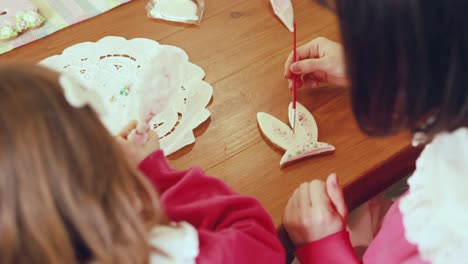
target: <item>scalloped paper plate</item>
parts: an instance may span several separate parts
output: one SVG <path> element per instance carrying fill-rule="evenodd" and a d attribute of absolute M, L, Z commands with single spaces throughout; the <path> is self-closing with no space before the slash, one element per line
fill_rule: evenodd
<path fill-rule="evenodd" d="M 115 134 L 132 120 L 138 120 L 138 96 L 139 86 L 138 81 L 142 74 L 142 69 L 148 66 L 152 57 L 163 49 L 171 49 L 183 55 L 185 61 L 183 84 L 170 100 L 169 107 L 154 117 L 150 123 L 151 128 L 157 132 L 160 137 L 160 145 L 167 156 L 196 141 L 192 130 L 200 125 L 210 117 L 210 113 L 206 108 L 211 99 L 213 92 L 213 87 L 204 81 L 205 73 L 200 67 L 190 62 L 188 56 L 182 49 L 172 46 L 162 45 L 155 41 L 149 39 L 139 38 L 128 40 L 124 38 L 110 36 L 102 39 L 97 42 L 87 42 L 74 45 L 64 50 L 62 54 L 50 57 L 39 63 L 56 71 L 67 73 L 79 81 L 89 89 L 95 90 L 104 103 L 108 114 L 101 119 L 111 133 Z"/>

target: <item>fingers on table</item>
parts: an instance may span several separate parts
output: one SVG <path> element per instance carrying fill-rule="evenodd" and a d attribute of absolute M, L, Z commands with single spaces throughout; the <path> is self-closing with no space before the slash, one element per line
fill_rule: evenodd
<path fill-rule="evenodd" d="M 320 180 L 315 180 L 311 182 L 309 186 L 310 198 L 314 207 L 325 207 L 329 206 L 330 202 L 329 198 L 326 191 L 326 187 L 324 182 Z"/>
<path fill-rule="evenodd" d="M 137 125 L 138 125 L 138 121 L 134 120 L 133 120 L 123 128 L 122 129 L 119 133 L 118 135 L 121 137 L 124 137 L 122 138 L 127 139 L 128 135 L 135 129 L 136 129 Z"/>
<path fill-rule="evenodd" d="M 344 197 L 343 191 L 338 182 L 338 178 L 336 174 L 331 174 L 327 179 L 327 192 L 330 199 L 339 214 L 344 218 L 346 218 L 348 214 L 348 210 L 345 202 Z"/>

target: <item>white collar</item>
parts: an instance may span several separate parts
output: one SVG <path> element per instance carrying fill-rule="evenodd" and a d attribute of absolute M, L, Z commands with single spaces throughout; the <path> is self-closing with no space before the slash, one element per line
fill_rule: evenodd
<path fill-rule="evenodd" d="M 150 236 L 150 244 L 163 253 L 164 254 L 159 254 L 155 253 L 150 256 L 150 264 L 196 264 L 195 260 L 199 253 L 199 242 L 197 230 L 191 224 L 184 222 L 173 223 L 169 226 L 158 226 L 152 229 Z"/>
<path fill-rule="evenodd" d="M 408 241 L 417 245 L 422 259 L 427 260 L 434 264 L 468 263 L 468 129 L 462 128 L 450 133 L 442 133 L 436 136 L 433 141 L 426 147 L 417 161 L 415 171 L 408 181 L 410 188 L 409 194 L 402 199 L 399 206 L 403 216 L 403 221 L 405 228 L 405 234 Z"/>

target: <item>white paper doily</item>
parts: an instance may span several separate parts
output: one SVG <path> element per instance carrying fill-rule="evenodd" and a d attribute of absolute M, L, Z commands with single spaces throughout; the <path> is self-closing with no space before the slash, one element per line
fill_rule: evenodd
<path fill-rule="evenodd" d="M 65 49 L 61 55 L 52 56 L 39 63 L 57 71 L 67 73 L 78 80 L 89 89 L 95 90 L 102 99 L 108 114 L 102 121 L 111 132 L 115 134 L 130 121 L 138 119 L 137 99 L 138 89 L 135 84 L 143 69 L 148 65 L 151 58 L 162 49 L 172 49 L 182 54 L 186 59 L 185 76 L 183 84 L 171 100 L 170 105 L 165 111 L 157 115 L 152 119 L 150 124 L 160 137 L 160 144 L 166 155 L 171 154 L 187 145 L 195 142 L 193 130 L 209 118 L 210 113 L 206 108 L 212 96 L 213 88 L 204 81 L 205 73 L 201 68 L 189 62 L 187 54 L 181 49 L 173 46 L 161 45 L 157 42 L 149 39 L 138 38 L 129 40 L 121 37 L 106 37 L 96 42 L 89 42 L 81 43 Z"/>

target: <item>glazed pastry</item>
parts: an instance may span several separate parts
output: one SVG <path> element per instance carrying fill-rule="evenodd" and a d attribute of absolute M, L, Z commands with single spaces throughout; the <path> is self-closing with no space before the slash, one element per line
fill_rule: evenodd
<path fill-rule="evenodd" d="M 40 26 L 44 23 L 45 19 L 44 17 L 40 15 L 37 6 L 33 4 L 30 0 L 2 0 L 2 5 L 0 8 L 0 40 L 4 40 L 11 39 L 17 36 L 26 30 L 36 28 Z"/>

